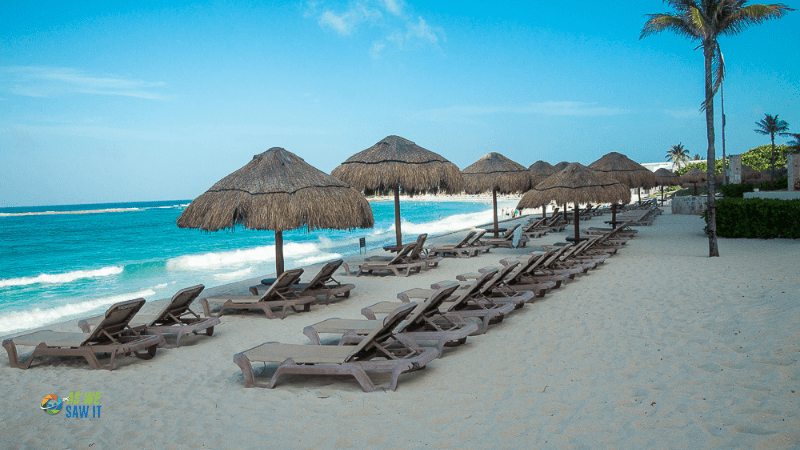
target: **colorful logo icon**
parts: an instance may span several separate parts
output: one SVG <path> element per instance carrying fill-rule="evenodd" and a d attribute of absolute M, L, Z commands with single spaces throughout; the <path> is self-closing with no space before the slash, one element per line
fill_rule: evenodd
<path fill-rule="evenodd" d="M 56 414 L 60 412 L 62 408 L 62 399 L 54 394 L 52 394 L 47 396 L 42 400 L 41 407 L 47 414 Z"/>

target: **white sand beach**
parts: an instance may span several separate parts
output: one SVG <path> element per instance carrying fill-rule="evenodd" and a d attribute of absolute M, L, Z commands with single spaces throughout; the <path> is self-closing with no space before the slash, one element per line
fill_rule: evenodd
<path fill-rule="evenodd" d="M 504 257 L 526 254 L 540 245 L 561 241 L 572 229 L 533 240 L 526 249 L 495 249 L 476 258 L 447 258 L 434 269 L 407 277 L 345 277 L 341 269 L 337 279 L 357 285 L 350 298 L 274 321 L 257 312 L 225 315 L 213 336 L 185 336 L 178 349 L 160 349 L 154 359 L 120 358 L 114 371 L 90 370 L 84 359 L 43 357 L 28 370 L 9 368 L 5 352 L 0 359 L 0 448 L 210 448 L 251 447 L 317 449 L 356 448 L 488 448 L 626 449 L 723 448 L 791 449 L 800 447 L 800 240 L 720 240 L 720 258 L 708 258 L 702 218 L 666 213 L 648 227 L 638 227 L 639 234 L 603 265 L 517 311 L 484 335 L 471 337 L 466 344 L 446 351 L 424 370 L 402 375 L 396 391 L 365 393 L 353 378 L 284 376 L 274 390 L 244 387 L 240 369 L 232 362 L 233 355 L 267 341 L 308 344 L 302 328 L 331 317 L 360 318 L 360 309 L 379 301 L 394 300 L 398 292 L 444 280 L 494 264 Z M 51 393 L 64 397 L 74 391 L 101 392 L 102 416 L 94 419 L 73 419 L 61 414 L 48 415 L 39 408 L 43 397 Z M 225 291 L 242 293 L 262 277 L 205 292 L 204 297 Z M 73 322 L 48 328 L 65 331 L 79 331 Z M 266 382 L 274 369 L 257 370 L 257 374 Z M 305 279 L 313 276 L 321 265 L 307 267 Z M 604 216 L 581 224 L 599 227 Z M 453 233 L 439 240 L 456 242 L 461 236 Z"/>

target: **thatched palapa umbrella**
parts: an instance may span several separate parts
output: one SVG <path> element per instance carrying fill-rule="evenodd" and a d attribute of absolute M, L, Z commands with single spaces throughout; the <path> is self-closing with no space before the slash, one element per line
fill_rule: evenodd
<path fill-rule="evenodd" d="M 465 193 L 476 194 L 491 190 L 493 195 L 494 236 L 498 237 L 497 192 L 504 194 L 527 192 L 538 180 L 527 168 L 496 152 L 491 152 L 486 155 L 471 165 L 462 170 Z"/>
<path fill-rule="evenodd" d="M 633 188 L 650 187 L 655 185 L 655 175 L 651 171 L 620 153 L 616 152 L 610 152 L 588 166 L 591 169 L 606 174 L 632 189 Z M 612 206 L 612 226 L 616 229 L 616 202 Z"/>
<path fill-rule="evenodd" d="M 456 193 L 460 191 L 462 183 L 461 173 L 457 166 L 438 154 L 421 147 L 409 140 L 393 135 L 383 139 L 371 147 L 352 156 L 332 171 L 332 176 L 345 182 L 360 190 L 369 189 L 384 190 L 390 188 L 394 191 L 396 240 L 398 246 L 402 245 L 402 238 L 400 221 L 399 190 L 410 195 L 423 193 L 444 191 L 448 193 Z"/>
<path fill-rule="evenodd" d="M 254 157 L 248 164 L 222 179 L 189 204 L 177 220 L 178 228 L 198 228 L 209 231 L 232 229 L 237 225 L 256 230 L 273 230 L 275 234 L 276 260 L 276 271 L 279 276 L 284 270 L 282 232 L 305 227 L 310 231 L 318 229 L 340 229 L 371 228 L 374 224 L 373 214 L 368 202 L 359 191 L 313 167 L 294 154 L 281 148 L 276 147 Z"/>
<path fill-rule="evenodd" d="M 550 164 L 542 160 L 539 160 L 530 166 L 529 169 L 538 180 L 537 184 L 560 171 Z M 542 207 L 542 217 L 546 219 L 546 210 L 547 204 Z"/>
<path fill-rule="evenodd" d="M 656 185 L 661 186 L 661 200 L 663 205 L 664 200 L 664 196 L 663 189 L 664 186 L 670 186 L 679 184 L 681 178 L 675 174 L 667 169 L 661 168 L 654 172 L 656 179 Z"/>
<path fill-rule="evenodd" d="M 562 161 L 553 166 L 556 171 L 559 172 L 571 164 L 570 162 L 566 161 Z"/>
<path fill-rule="evenodd" d="M 705 171 L 701 171 L 695 167 L 681 176 L 681 183 L 693 184 L 694 188 L 693 196 L 697 196 L 697 183 L 706 182 L 707 178 L 707 174 Z"/>
<path fill-rule="evenodd" d="M 547 204 L 554 199 L 558 204 L 574 203 L 574 224 L 575 242 L 580 241 L 579 222 L 579 204 L 595 202 L 630 202 L 630 192 L 629 188 L 616 180 L 603 174 L 592 170 L 578 163 L 572 163 L 561 171 L 538 184 L 524 195 L 518 204 L 516 209 L 535 208 Z"/>

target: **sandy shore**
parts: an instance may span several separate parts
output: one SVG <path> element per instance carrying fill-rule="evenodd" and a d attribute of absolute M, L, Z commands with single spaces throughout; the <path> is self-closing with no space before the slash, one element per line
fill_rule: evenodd
<path fill-rule="evenodd" d="M 800 240 L 720 240 L 721 258 L 707 259 L 707 242 L 700 217 L 663 214 L 603 266 L 518 311 L 484 335 L 470 338 L 466 345 L 449 350 L 425 370 L 402 376 L 396 392 L 364 393 L 353 379 L 286 376 L 274 390 L 245 388 L 233 354 L 264 342 L 308 343 L 302 328 L 330 317 L 358 318 L 360 309 L 377 301 L 392 300 L 397 292 L 446 279 L 562 239 L 566 231 L 534 240 L 527 249 L 497 250 L 477 258 L 444 260 L 439 268 L 409 277 L 338 277 L 357 286 L 350 299 L 275 321 L 255 313 L 224 316 L 213 337 L 185 336 L 179 349 L 161 349 L 152 361 L 121 357 L 115 371 L 91 371 L 83 360 L 46 358 L 27 371 L 9 368 L 5 354 L 0 359 L 0 448 L 149 448 L 155 442 L 170 448 L 270 447 L 293 448 L 741 448 L 788 449 L 800 446 L 800 285 L 797 268 L 800 261 Z M 39 408 L 45 394 L 67 395 L 71 391 L 101 391 L 102 416 L 94 419 L 68 419 L 63 412 L 50 416 Z M 206 292 L 243 291 L 254 279 Z M 72 323 L 51 328 L 76 332 Z M 453 234 L 439 239 L 455 241 L 460 235 Z M 313 277 L 318 264 L 306 270 Z"/>

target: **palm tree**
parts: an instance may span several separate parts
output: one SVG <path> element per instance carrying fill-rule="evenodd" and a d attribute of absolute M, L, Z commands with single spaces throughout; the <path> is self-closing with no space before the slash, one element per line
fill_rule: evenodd
<path fill-rule="evenodd" d="M 765 114 L 765 118 L 758 122 L 756 122 L 757 127 L 754 131 L 763 135 L 769 135 L 771 139 L 771 172 L 770 174 L 774 180 L 775 178 L 775 134 L 785 134 L 788 130 L 788 123 L 779 119 L 777 114 L 773 116 L 769 114 Z"/>
<path fill-rule="evenodd" d="M 666 3 L 675 9 L 674 13 L 651 14 L 640 35 L 640 39 L 664 31 L 669 30 L 695 41 L 699 41 L 703 49 L 705 77 L 705 99 L 702 106 L 706 114 L 707 138 L 708 142 L 707 161 L 715 161 L 713 100 L 724 76 L 724 61 L 718 41 L 719 36 L 737 34 L 749 26 L 761 23 L 769 19 L 780 18 L 792 9 L 782 4 L 760 5 L 747 5 L 747 0 L 665 0 Z M 714 164 L 709 164 L 707 170 L 707 196 L 709 251 L 709 257 L 719 256 L 716 227 L 715 183 Z"/>
<path fill-rule="evenodd" d="M 795 152 L 800 151 L 800 133 L 781 133 L 781 135 L 785 136 L 789 136 L 793 138 L 794 139 L 789 141 L 785 144 L 791 147 L 792 147 Z"/>
<path fill-rule="evenodd" d="M 693 160 L 696 161 L 702 160 L 701 159 L 701 158 L 700 154 L 696 154 L 693 156 Z"/>
<path fill-rule="evenodd" d="M 678 145 L 673 145 L 666 155 L 666 160 L 673 162 L 673 166 L 680 168 L 682 163 L 685 163 L 688 159 L 688 152 L 681 143 L 677 144 Z"/>

